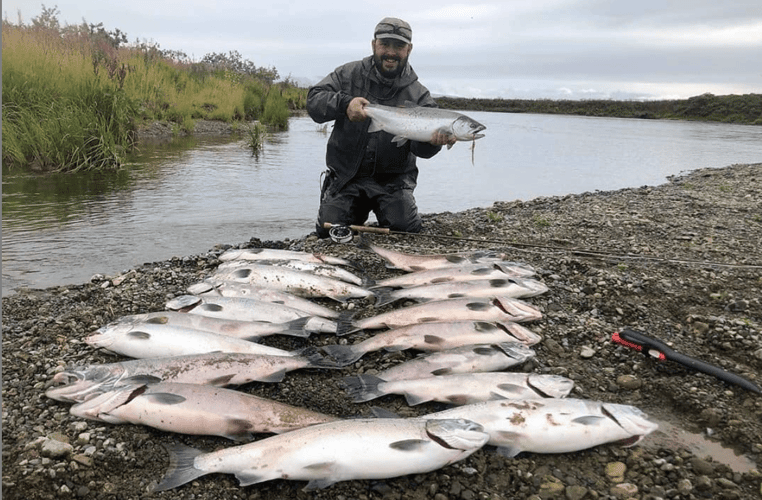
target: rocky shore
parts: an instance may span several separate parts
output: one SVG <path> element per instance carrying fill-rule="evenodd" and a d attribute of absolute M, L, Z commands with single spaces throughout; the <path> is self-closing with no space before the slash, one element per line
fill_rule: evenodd
<path fill-rule="evenodd" d="M 550 455 L 523 454 L 509 460 L 487 447 L 461 462 L 434 472 L 378 481 L 349 481 L 311 493 L 302 492 L 303 482 L 277 480 L 241 489 L 231 475 L 210 475 L 150 498 L 209 500 L 305 498 L 326 499 L 569 499 L 760 499 L 762 488 L 762 396 L 670 362 L 663 363 L 611 342 L 612 333 L 629 326 L 669 343 L 675 350 L 721 367 L 762 385 L 762 163 L 696 171 L 657 186 L 497 203 L 488 208 L 426 215 L 421 236 L 376 236 L 375 243 L 408 252 L 434 253 L 497 248 L 534 267 L 550 291 L 528 300 L 543 311 L 544 319 L 525 325 L 544 338 L 535 348 L 538 356 L 519 370 L 566 375 L 575 382 L 572 397 L 635 405 L 661 424 L 661 428 L 630 449 L 608 444 L 576 453 Z M 183 436 L 130 425 L 110 425 L 71 417 L 68 406 L 44 396 L 55 374 L 74 364 L 115 362 L 119 357 L 93 349 L 82 341 L 93 330 L 121 316 L 164 309 L 167 301 L 210 274 L 219 263 L 217 256 L 231 245 L 221 244 L 203 254 L 145 264 L 118 276 L 95 275 L 89 283 L 38 290 L 24 290 L 2 299 L 3 327 L 2 376 L 2 497 L 8 499 L 139 499 L 163 477 L 168 465 L 164 444 L 180 442 L 209 451 L 232 445 L 224 439 Z M 415 355 L 409 352 L 367 354 L 352 366 L 339 370 L 304 370 L 289 373 L 283 383 L 251 383 L 240 390 L 341 417 L 370 416 L 373 405 L 410 417 L 444 408 L 436 402 L 408 408 L 403 397 L 390 395 L 367 403 L 352 403 L 339 383 L 342 376 L 374 372 Z M 326 253 L 354 259 L 373 280 L 399 273 L 387 270 L 379 257 L 352 244 L 338 244 L 312 236 L 283 242 L 261 241 L 254 236 L 238 247 L 264 246 Z M 360 341 L 371 333 L 361 333 L 344 338 L 315 333 L 311 338 L 272 337 L 264 343 L 288 349 Z M 378 312 L 368 300 L 359 299 L 340 306 L 327 300 L 321 303 L 366 317 Z"/>

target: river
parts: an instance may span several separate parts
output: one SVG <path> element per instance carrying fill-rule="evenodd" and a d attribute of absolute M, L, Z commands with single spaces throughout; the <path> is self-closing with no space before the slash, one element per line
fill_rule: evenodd
<path fill-rule="evenodd" d="M 168 144 L 142 145 L 119 172 L 69 175 L 37 175 L 3 168 L 2 231 L 2 290 L 5 295 L 20 287 L 38 288 L 87 282 L 95 273 L 113 275 L 146 263 L 206 252 L 217 244 L 237 244 L 255 237 L 264 241 L 301 237 L 312 231 L 318 205 L 319 175 L 324 169 L 325 146 L 330 130 L 316 124 L 307 117 L 292 117 L 287 131 L 271 133 L 259 155 L 252 155 L 240 139 L 202 138 L 178 140 Z M 418 206 L 421 213 L 453 212 L 475 207 L 489 207 L 493 202 L 661 184 L 671 175 L 700 168 L 762 162 L 762 127 L 713 123 L 478 112 L 465 113 L 487 126 L 486 136 L 474 144 L 460 143 L 428 160 L 419 160 Z"/>

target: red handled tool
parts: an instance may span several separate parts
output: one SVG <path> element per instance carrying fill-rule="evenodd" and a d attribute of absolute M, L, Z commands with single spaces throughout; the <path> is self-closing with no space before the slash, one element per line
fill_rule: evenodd
<path fill-rule="evenodd" d="M 755 393 L 762 394 L 762 389 L 751 381 L 740 376 L 726 371 L 718 367 L 676 352 L 662 341 L 655 339 L 635 330 L 626 328 L 621 331 L 612 334 L 612 341 L 654 357 L 661 361 L 670 360 L 701 372 L 709 374 L 727 382 L 740 386 Z"/>

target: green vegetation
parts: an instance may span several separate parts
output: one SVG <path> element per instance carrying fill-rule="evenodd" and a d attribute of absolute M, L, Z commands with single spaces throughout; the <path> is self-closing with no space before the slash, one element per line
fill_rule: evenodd
<path fill-rule="evenodd" d="M 440 107 L 449 109 L 522 113 L 563 114 L 602 117 L 639 118 L 646 119 L 671 119 L 709 121 L 744 124 L 762 125 L 762 94 L 753 94 L 716 96 L 709 93 L 681 100 L 629 101 L 603 100 L 562 100 L 476 99 L 441 97 L 436 99 Z"/>
<path fill-rule="evenodd" d="M 244 127 L 244 137 L 248 148 L 252 150 L 252 154 L 255 155 L 262 149 L 268 133 L 267 127 L 260 122 L 257 121 Z"/>
<path fill-rule="evenodd" d="M 502 222 L 503 218 L 504 217 L 500 214 L 489 210 L 485 213 L 487 217 L 490 222 Z"/>
<path fill-rule="evenodd" d="M 287 128 L 290 109 L 304 109 L 306 101 L 306 89 L 299 89 L 288 80 L 276 83 L 279 73 L 273 68 L 259 68 L 235 51 L 225 54 L 209 53 L 198 62 L 193 62 L 182 52 L 161 50 L 158 45 L 136 42 L 127 46 L 127 35 L 118 30 L 108 31 L 101 25 L 85 24 L 61 27 L 58 21 L 56 8 L 48 9 L 43 4 L 42 13 L 27 26 L 3 21 L 2 78 L 2 160 L 4 165 L 43 171 L 97 170 L 118 167 L 135 144 L 136 131 L 142 124 L 158 120 L 171 122 L 176 132 L 192 132 L 198 119 L 246 122 L 256 120 L 275 128 Z"/>

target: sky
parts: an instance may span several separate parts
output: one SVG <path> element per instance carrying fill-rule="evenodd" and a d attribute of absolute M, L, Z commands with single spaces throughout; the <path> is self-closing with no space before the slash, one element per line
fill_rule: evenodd
<path fill-rule="evenodd" d="M 762 93 L 762 1 L 758 0 L 505 0 L 460 2 L 419 0 L 372 2 L 328 0 L 134 0 L 115 2 L 111 0 L 54 0 L 44 6 L 57 9 L 60 24 L 101 23 L 108 32 L 117 29 L 127 34 L 129 41 L 157 43 L 161 49 L 182 51 L 196 61 L 207 54 L 236 51 L 259 67 L 274 67 L 282 78 L 290 77 L 304 86 L 316 83 L 338 66 L 371 54 L 371 41 L 376 23 L 388 15 L 409 21 L 413 31 L 413 50 L 409 60 L 422 82 L 435 96 L 536 99 L 682 99 L 709 92 L 716 95 Z M 26 0 L 3 0 L 3 19 L 27 24 L 42 12 L 42 2 Z"/>

